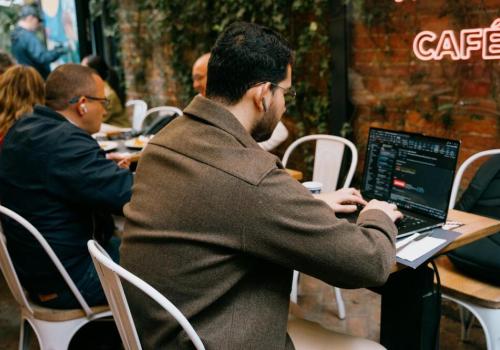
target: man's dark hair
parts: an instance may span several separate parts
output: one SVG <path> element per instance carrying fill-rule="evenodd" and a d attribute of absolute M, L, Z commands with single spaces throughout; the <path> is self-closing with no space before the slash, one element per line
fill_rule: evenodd
<path fill-rule="evenodd" d="M 68 63 L 60 66 L 50 73 L 46 81 L 45 93 L 46 106 L 54 110 L 65 110 L 69 105 L 69 101 L 74 98 L 87 95 L 94 96 L 96 92 L 96 83 L 93 76 L 99 76 L 93 69 L 77 64 Z"/>
<path fill-rule="evenodd" d="M 239 101 L 249 88 L 260 82 L 270 82 L 276 84 L 286 78 L 287 66 L 293 64 L 293 52 L 284 38 L 272 29 L 260 25 L 243 22 L 236 22 L 227 27 L 220 35 L 211 51 L 211 55 L 208 66 L 206 96 L 229 104 L 233 104 Z"/>

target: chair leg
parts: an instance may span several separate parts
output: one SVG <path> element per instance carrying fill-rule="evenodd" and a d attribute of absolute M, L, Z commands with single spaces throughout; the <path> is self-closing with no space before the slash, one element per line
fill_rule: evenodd
<path fill-rule="evenodd" d="M 345 304 L 342 296 L 340 288 L 334 287 L 335 296 L 339 314 L 339 319 L 344 320 L 346 316 Z"/>
<path fill-rule="evenodd" d="M 294 270 L 293 273 L 292 284 L 291 288 L 290 299 L 293 303 L 297 304 L 298 302 L 298 283 L 299 275 L 298 271 Z"/>
<path fill-rule="evenodd" d="M 475 318 L 473 314 L 468 310 L 462 306 L 458 304 L 460 317 L 461 325 L 461 341 L 467 341 L 469 338 L 470 331 L 474 322 Z"/>
<path fill-rule="evenodd" d="M 500 309 L 490 309 L 479 307 L 478 306 L 476 310 L 477 314 L 477 318 L 480 322 L 483 328 L 485 334 L 486 340 L 487 350 L 500 350 Z"/>
<path fill-rule="evenodd" d="M 33 334 L 34 332 L 31 326 L 27 320 L 23 318 L 22 317 L 20 327 L 19 346 L 19 350 L 28 350 L 30 347 L 33 338 Z"/>
<path fill-rule="evenodd" d="M 487 350 L 500 350 L 500 309 L 490 309 L 479 306 L 460 300 L 456 299 L 445 294 L 443 294 L 443 298 L 450 300 L 454 302 L 463 307 L 472 313 L 480 323 L 484 333 L 485 334 Z"/>

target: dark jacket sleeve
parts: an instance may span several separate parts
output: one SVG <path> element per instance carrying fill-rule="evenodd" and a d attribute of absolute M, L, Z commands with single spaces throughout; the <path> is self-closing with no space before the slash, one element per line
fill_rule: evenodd
<path fill-rule="evenodd" d="M 41 65 L 50 63 L 56 60 L 60 56 L 62 55 L 63 51 L 59 50 L 47 50 L 43 45 L 41 41 L 37 38 L 35 33 L 25 31 L 23 38 L 25 44 L 26 52 L 31 59 Z"/>
<path fill-rule="evenodd" d="M 119 168 L 114 161 L 106 159 L 104 153 L 99 147 L 96 141 L 82 131 L 68 131 L 59 141 L 55 151 L 57 156 L 50 158 L 53 163 L 49 168 L 48 181 L 52 183 L 48 187 L 56 194 L 77 205 L 84 204 L 99 210 L 121 215 L 123 206 L 131 199 L 132 173 L 128 170 Z"/>
<path fill-rule="evenodd" d="M 259 203 L 253 208 L 249 208 L 243 231 L 243 248 L 246 253 L 258 256 L 284 266 L 309 274 L 335 286 L 351 288 L 375 286 L 383 284 L 388 277 L 395 262 L 395 252 L 394 241 L 397 230 L 395 226 L 386 214 L 378 210 L 369 210 L 359 217 L 357 224 L 352 224 L 344 219 L 338 219 L 331 208 L 324 202 L 316 199 L 300 184 L 291 178 L 282 170 L 275 169 L 262 182 L 257 190 L 241 193 L 243 199 L 253 195 L 258 197 L 250 200 L 250 203 Z M 251 225 L 258 221 L 259 225 Z"/>

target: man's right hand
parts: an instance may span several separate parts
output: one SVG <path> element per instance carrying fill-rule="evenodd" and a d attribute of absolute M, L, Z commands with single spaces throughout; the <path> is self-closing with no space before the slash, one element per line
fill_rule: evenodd
<path fill-rule="evenodd" d="M 397 210 L 397 206 L 394 204 L 389 203 L 384 201 L 380 201 L 375 199 L 373 199 L 366 205 L 360 213 L 361 214 L 366 211 L 371 209 L 375 209 L 383 211 L 386 215 L 388 215 L 390 219 L 394 222 L 399 219 L 403 218 L 403 214 L 399 211 Z"/>

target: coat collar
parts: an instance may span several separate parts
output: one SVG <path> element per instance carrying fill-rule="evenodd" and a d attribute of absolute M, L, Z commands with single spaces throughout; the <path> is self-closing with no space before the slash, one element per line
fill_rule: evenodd
<path fill-rule="evenodd" d="M 244 147 L 261 149 L 258 144 L 233 114 L 221 104 L 200 95 L 197 95 L 185 109 L 184 113 L 192 117 L 198 118 L 223 130 L 235 137 Z"/>
<path fill-rule="evenodd" d="M 46 106 L 42 105 L 35 105 L 34 107 L 33 114 L 44 116 L 53 119 L 61 121 L 65 121 L 68 122 L 68 121 L 64 116 L 50 108 Z"/>

